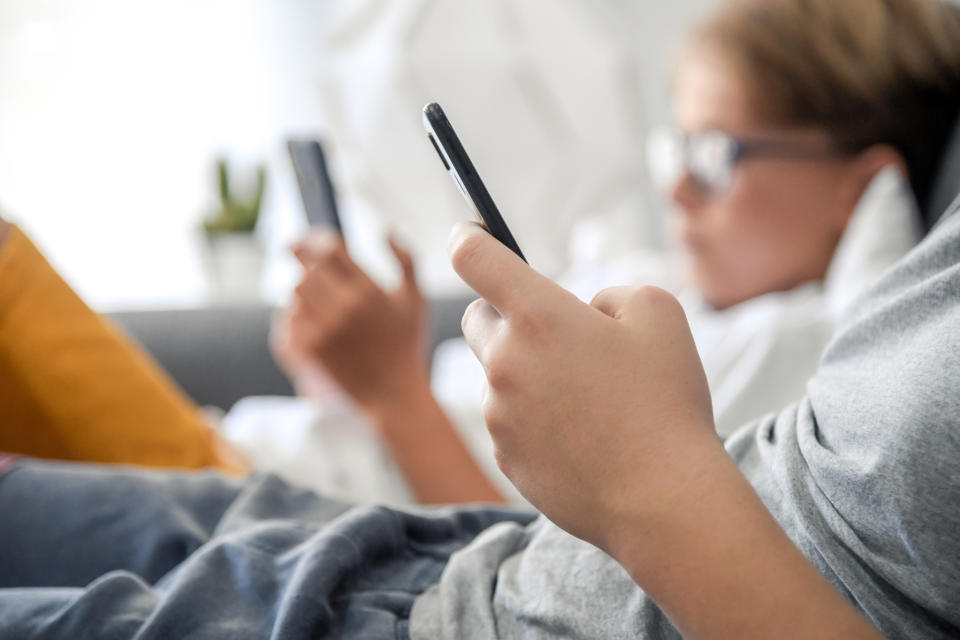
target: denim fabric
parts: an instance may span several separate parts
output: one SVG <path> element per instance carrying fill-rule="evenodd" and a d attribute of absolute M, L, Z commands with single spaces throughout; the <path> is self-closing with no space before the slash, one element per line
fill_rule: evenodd
<path fill-rule="evenodd" d="M 409 613 L 415 598 L 438 579 L 450 555 L 491 524 L 503 520 L 528 521 L 532 516 L 510 510 L 484 508 L 403 512 L 380 507 L 351 507 L 293 487 L 272 476 L 255 476 L 242 482 L 211 473 L 148 472 L 124 468 L 19 460 L 0 479 L 0 639 L 55 638 L 406 638 Z"/>

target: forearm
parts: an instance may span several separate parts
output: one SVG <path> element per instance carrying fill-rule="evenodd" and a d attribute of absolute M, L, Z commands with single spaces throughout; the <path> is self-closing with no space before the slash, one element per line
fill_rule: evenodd
<path fill-rule="evenodd" d="M 684 452 L 686 472 L 676 478 L 671 495 L 652 510 L 633 518 L 626 516 L 610 541 L 609 551 L 628 570 L 637 583 L 655 599 L 687 638 L 881 638 L 877 631 L 862 618 L 792 544 L 723 449 L 711 441 Z"/>
<path fill-rule="evenodd" d="M 472 502 L 505 502 L 503 498 L 474 460 L 448 418 L 431 394 L 428 380 L 424 377 L 418 377 L 410 383 L 406 393 L 392 398 L 381 398 L 377 405 L 365 407 L 366 412 L 375 422 L 393 456 L 420 502 L 430 504 L 442 504 Z"/>

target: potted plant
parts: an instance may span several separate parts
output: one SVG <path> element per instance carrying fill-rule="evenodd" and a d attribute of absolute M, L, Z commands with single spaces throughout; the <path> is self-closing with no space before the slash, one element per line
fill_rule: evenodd
<path fill-rule="evenodd" d="M 239 302 L 255 300 L 259 297 L 259 288 L 264 256 L 263 246 L 254 232 L 259 218 L 266 179 L 266 168 L 261 165 L 257 167 L 254 187 L 240 194 L 232 183 L 227 158 L 218 157 L 216 163 L 219 203 L 219 208 L 210 213 L 202 222 L 206 243 L 206 260 L 210 296 L 219 302 Z"/>

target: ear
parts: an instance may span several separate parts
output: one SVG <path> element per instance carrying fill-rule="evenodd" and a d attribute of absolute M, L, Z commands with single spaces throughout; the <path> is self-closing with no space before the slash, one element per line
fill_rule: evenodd
<path fill-rule="evenodd" d="M 837 221 L 841 233 L 845 228 L 869 184 L 880 171 L 888 167 L 898 170 L 906 178 L 908 173 L 906 164 L 901 154 L 891 146 L 886 144 L 878 144 L 867 148 L 853 156 L 846 165 L 847 170 L 841 174 L 843 205 L 840 209 Z"/>
<path fill-rule="evenodd" d="M 903 156 L 893 147 L 887 144 L 878 144 L 867 148 L 856 155 L 852 160 L 850 176 L 850 190 L 853 201 L 851 205 L 855 206 L 872 180 L 880 171 L 888 167 L 892 167 L 901 173 L 905 179 L 909 178 L 907 166 Z"/>

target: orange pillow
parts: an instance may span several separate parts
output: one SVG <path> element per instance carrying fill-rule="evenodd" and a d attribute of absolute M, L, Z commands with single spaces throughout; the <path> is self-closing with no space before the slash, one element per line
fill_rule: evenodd
<path fill-rule="evenodd" d="M 181 468 L 213 467 L 231 473 L 246 472 L 246 466 L 206 422 L 196 407 L 154 361 L 109 321 L 92 311 L 67 285 L 22 232 L 12 225 L 0 248 L 0 450 L 38 457 Z"/>

